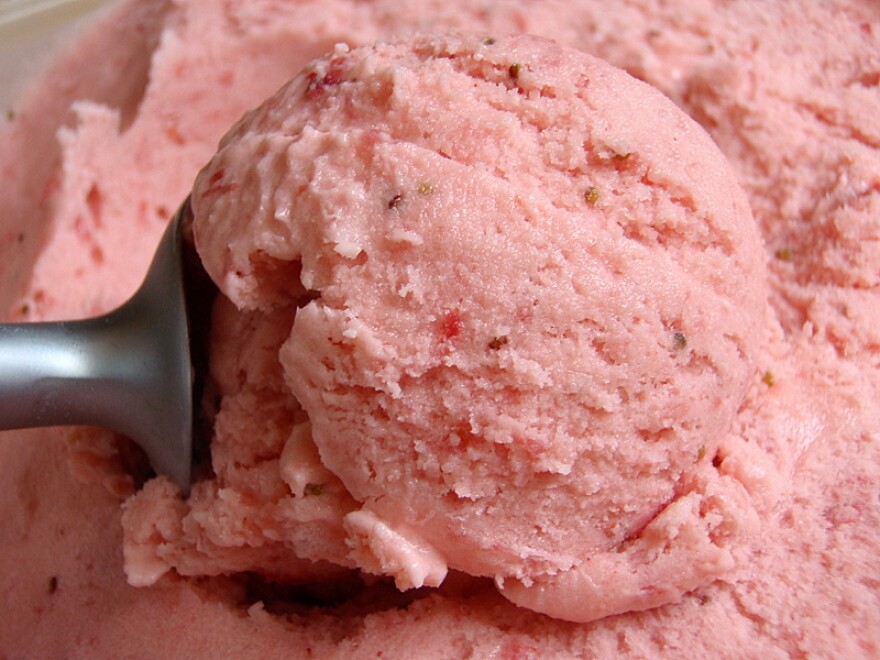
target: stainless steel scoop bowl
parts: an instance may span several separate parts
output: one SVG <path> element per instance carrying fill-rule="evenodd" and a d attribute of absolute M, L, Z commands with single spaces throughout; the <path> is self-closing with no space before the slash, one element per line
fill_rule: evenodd
<path fill-rule="evenodd" d="M 0 428 L 7 429 L 62 425 L 93 425 L 115 430 L 128 436 L 145 451 L 155 471 L 170 477 L 187 493 L 191 477 L 196 369 L 191 345 L 194 325 L 207 323 L 207 297 L 202 289 L 206 278 L 192 244 L 192 216 L 188 202 L 183 204 L 165 231 L 144 282 L 132 298 L 117 309 L 101 317 L 77 321 L 13 324 L 0 324 Z"/>

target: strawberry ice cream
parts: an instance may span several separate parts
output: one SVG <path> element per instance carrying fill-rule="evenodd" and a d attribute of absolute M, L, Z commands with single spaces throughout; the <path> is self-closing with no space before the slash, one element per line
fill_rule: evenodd
<path fill-rule="evenodd" d="M 218 346 L 214 363 L 221 389 L 214 480 L 201 482 L 191 504 L 176 507 L 182 534 L 162 535 L 150 486 L 132 502 L 126 516 L 128 573 L 138 585 L 156 580 L 164 565 L 187 574 L 233 570 L 280 571 L 274 559 L 264 567 L 258 555 L 242 565 L 240 548 L 272 540 L 296 555 L 392 576 L 400 589 L 440 585 L 450 568 L 492 578 L 513 601 L 567 620 L 582 621 L 673 601 L 735 566 L 728 545 L 753 514 L 744 485 L 711 465 L 755 372 L 766 298 L 762 247 L 745 198 L 726 162 L 703 131 L 656 90 L 581 52 L 532 37 L 497 38 L 457 35 L 347 49 L 314 63 L 228 134 L 193 189 L 196 242 L 206 268 L 236 308 L 215 316 L 216 331 L 239 350 L 259 343 L 264 368 L 245 371 Z M 335 539 L 300 539 L 302 511 L 318 498 Z M 253 480 L 233 473 L 228 454 L 278 485 L 255 496 Z M 280 418 L 267 445 L 263 409 L 272 407 Z M 197 566 L 204 538 L 211 538 L 211 558 Z M 209 530 L 226 528 L 219 540 Z"/>
<path fill-rule="evenodd" d="M 116 306 L 137 286 L 168 216 L 192 188 L 199 250 L 223 293 L 213 313 L 209 446 L 199 446 L 193 493 L 184 499 L 168 479 L 151 477 L 144 459 L 125 439 L 97 429 L 19 431 L 2 436 L 0 590 L 13 615 L 0 620 L 0 653 L 13 657 L 223 656 L 436 657 L 875 657 L 880 650 L 880 447 L 878 418 L 876 260 L 880 159 L 879 13 L 872 3 L 628 3 L 611 9 L 603 2 L 392 3 L 321 0 L 291 4 L 141 1 L 120 4 L 85 32 L 11 109 L 0 132 L 0 245 L 5 318 L 16 321 L 91 315 Z"/>

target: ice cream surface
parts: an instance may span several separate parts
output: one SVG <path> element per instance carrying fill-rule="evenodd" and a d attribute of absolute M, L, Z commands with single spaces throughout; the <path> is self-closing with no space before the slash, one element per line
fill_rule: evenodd
<path fill-rule="evenodd" d="M 127 515 L 129 572 L 136 582 L 153 581 L 165 556 L 191 570 L 208 520 L 252 520 L 248 533 L 224 539 L 234 549 L 262 534 L 308 559 L 323 559 L 394 577 L 399 589 L 440 585 L 449 568 L 492 578 L 517 601 L 570 620 L 585 620 L 668 602 L 733 567 L 726 544 L 750 513 L 746 488 L 711 465 L 754 374 L 766 299 L 762 247 L 745 198 L 729 166 L 703 130 L 656 90 L 583 53 L 532 37 L 496 38 L 462 34 L 338 50 L 313 64 L 229 133 L 192 191 L 196 241 L 207 270 L 248 323 L 227 309 L 214 318 L 225 343 L 265 348 L 265 371 L 244 371 L 219 348 L 220 429 L 238 464 L 257 465 L 276 487 L 248 500 L 253 480 L 232 474 L 227 457 L 214 450 L 216 480 L 199 485 L 190 519 L 199 533 L 166 539 L 142 531 L 155 529 L 155 507 L 135 499 Z M 316 498 L 326 500 L 326 523 L 345 544 L 304 544 L 296 536 L 300 512 Z M 240 402 L 243 388 L 252 392 L 253 407 L 288 408 L 275 447 L 265 446 L 261 417 Z"/>
<path fill-rule="evenodd" d="M 47 318 L 102 311 L 135 287 L 166 219 L 229 124 L 317 56 L 329 52 L 234 128 L 197 181 L 194 198 L 203 258 L 226 296 L 216 307 L 212 370 L 218 403 L 209 465 L 186 501 L 165 480 L 150 480 L 125 506 L 125 559 L 134 590 L 123 579 L 119 499 L 130 494 L 135 459 L 113 435 L 97 431 L 18 433 L 0 443 L 10 510 L 3 527 L 3 590 L 21 618 L 0 624 L 1 649 L 12 655 L 113 655 L 137 642 L 144 653 L 236 652 L 258 656 L 295 647 L 324 655 L 536 656 L 875 655 L 878 647 L 878 504 L 876 261 L 878 166 L 876 7 L 853 2 L 833 7 L 729 4 L 625 5 L 612 13 L 593 2 L 420 6 L 325 1 L 291 6 L 133 3 L 118 7 L 51 72 L 3 130 L 2 176 L 25 196 L 1 194 L 6 254 L 18 253 L 4 273 L 11 318 Z M 142 73 L 127 91 L 73 74 L 101 52 Z M 653 89 L 586 54 L 595 53 L 662 89 L 684 112 Z M 158 622 L 188 631 L 171 641 L 149 633 Z M 35 111 L 56 88 L 66 90 L 48 117 Z M 66 435 L 78 482 L 57 449 Z M 504 36 L 524 32 L 550 35 L 565 47 L 532 37 Z M 22 298 L 14 288 L 27 270 L 34 272 Z"/>

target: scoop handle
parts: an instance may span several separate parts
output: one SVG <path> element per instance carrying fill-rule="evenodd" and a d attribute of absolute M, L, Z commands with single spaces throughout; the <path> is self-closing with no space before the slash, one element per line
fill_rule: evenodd
<path fill-rule="evenodd" d="M 121 348 L 116 320 L 112 314 L 102 317 L 81 321 L 45 323 L 0 324 L 0 428 L 9 429 L 72 424 L 86 424 L 118 428 L 120 395 L 124 389 L 126 361 L 114 358 Z"/>
<path fill-rule="evenodd" d="M 87 424 L 121 431 L 143 448 L 157 472 L 171 476 L 186 493 L 190 483 L 193 423 L 193 391 L 194 377 L 189 344 L 188 313 L 185 294 L 184 238 L 189 229 L 189 208 L 186 202 L 167 228 L 142 286 L 128 302 L 104 316 L 77 321 L 0 325 L 0 428 L 7 429 L 60 425 Z"/>
<path fill-rule="evenodd" d="M 187 338 L 174 320 L 150 311 L 150 307 L 165 304 L 157 295 L 139 295 L 114 311 L 100 317 L 78 321 L 14 324 L 0 324 L 0 430 L 61 425 L 91 425 L 112 429 L 128 436 L 143 448 L 157 472 L 171 476 L 185 493 L 189 490 L 192 420 L 188 365 L 181 365 L 180 346 Z"/>

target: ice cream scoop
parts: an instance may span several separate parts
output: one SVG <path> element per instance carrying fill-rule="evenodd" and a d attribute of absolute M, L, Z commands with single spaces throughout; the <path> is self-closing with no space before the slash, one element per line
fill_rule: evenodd
<path fill-rule="evenodd" d="M 58 425 L 86 424 L 105 427 L 124 433 L 143 448 L 156 472 L 170 476 L 186 492 L 190 483 L 194 390 L 198 375 L 190 339 L 201 310 L 197 307 L 200 263 L 191 246 L 191 215 L 188 202 L 183 204 L 165 231 L 143 284 L 129 301 L 104 316 L 84 320 L 0 325 L 0 428 L 8 429 Z"/>

